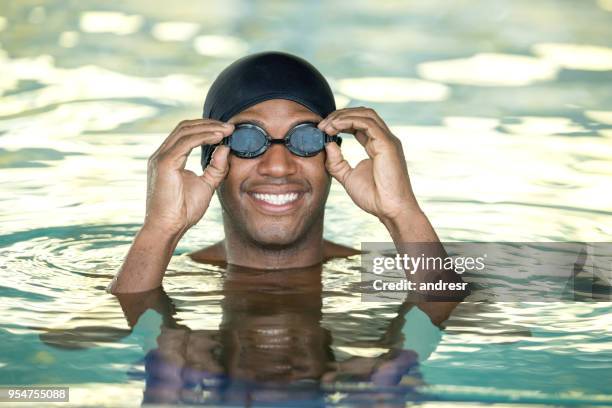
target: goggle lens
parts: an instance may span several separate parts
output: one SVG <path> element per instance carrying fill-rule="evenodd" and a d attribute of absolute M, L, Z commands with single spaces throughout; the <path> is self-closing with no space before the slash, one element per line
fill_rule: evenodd
<path fill-rule="evenodd" d="M 291 152 L 299 156 L 306 156 L 304 157 L 312 156 L 324 149 L 325 141 L 325 134 L 315 126 L 307 124 L 299 125 L 291 132 L 287 138 L 286 145 Z"/>
<path fill-rule="evenodd" d="M 255 127 L 238 127 L 233 133 L 230 139 L 229 144 L 230 147 L 237 156 L 247 158 L 256 156 L 264 152 L 267 146 L 267 136 Z"/>

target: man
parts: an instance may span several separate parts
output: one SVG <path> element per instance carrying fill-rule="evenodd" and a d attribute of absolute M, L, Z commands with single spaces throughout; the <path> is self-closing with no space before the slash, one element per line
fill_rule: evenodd
<path fill-rule="evenodd" d="M 403 302 L 382 338 L 367 325 L 333 324 L 337 337 L 323 325 L 322 263 L 328 259 L 353 255 L 359 251 L 323 240 L 324 211 L 332 177 L 339 181 L 357 206 L 376 217 L 386 226 L 399 252 L 420 256 L 425 247 L 430 255 L 446 256 L 443 248 L 413 194 L 401 144 L 374 110 L 361 107 L 336 110 L 332 91 L 322 75 L 310 63 L 289 54 L 273 52 L 252 55 L 236 61 L 223 71 L 211 86 L 204 105 L 204 119 L 182 121 L 149 159 L 146 218 L 109 290 L 117 296 L 130 328 L 145 338 L 145 401 L 171 403 L 201 399 L 203 388 L 210 401 L 321 401 L 329 391 L 325 384 L 350 381 L 371 381 L 377 388 L 372 391 L 372 401 L 397 401 L 400 407 L 407 389 L 390 390 L 408 375 L 408 387 L 421 383 L 417 365 L 435 349 L 440 337 L 439 325 L 446 320 L 458 302 Z M 163 276 L 177 244 L 185 232 L 203 217 L 216 190 L 221 204 L 226 239 L 190 255 L 196 261 L 225 266 L 222 283 L 211 304 L 204 298 L 199 300 L 205 309 L 221 308 L 221 321 L 217 330 L 192 329 L 182 324 L 172 301 L 161 288 Z M 370 157 L 352 168 L 341 154 L 339 133 L 352 133 Z M 387 348 L 387 352 L 375 357 L 337 358 L 331 346 Z M 88 331 L 73 333 L 57 332 L 44 337 L 49 344 L 89 343 Z M 202 145 L 202 176 L 184 169 L 189 153 Z M 430 279 L 418 274 L 413 279 Z"/>
<path fill-rule="evenodd" d="M 251 55 L 235 62 L 223 71 L 212 85 L 205 102 L 203 119 L 182 121 L 149 159 L 146 213 L 144 224 L 136 236 L 120 270 L 108 287 L 112 294 L 142 292 L 159 287 L 176 245 L 186 231 L 203 217 L 216 190 L 222 207 L 225 236 L 223 241 L 192 254 L 192 258 L 201 262 L 221 263 L 258 269 L 292 269 L 320 264 L 329 258 L 354 254 L 354 250 L 323 240 L 324 210 L 332 176 L 340 183 L 357 206 L 378 218 L 385 225 L 399 252 L 413 252 L 417 250 L 403 244 L 414 242 L 429 243 L 439 240 L 413 194 L 401 143 L 374 110 L 362 107 L 336 110 L 332 91 L 322 75 L 306 61 L 285 53 L 270 52 Z M 324 148 L 312 155 L 299 155 L 299 147 L 289 145 L 285 137 L 303 123 L 312 123 L 308 132 L 326 134 Z M 264 134 L 269 140 L 266 146 L 249 156 L 240 157 L 237 137 L 228 145 L 221 143 L 245 128 Z M 340 133 L 351 133 L 364 148 L 369 157 L 352 168 L 343 157 L 337 139 L 332 138 Z M 185 169 L 186 160 L 192 149 L 204 145 L 204 156 L 217 144 L 209 164 L 208 157 L 203 157 L 204 173 L 199 175 Z M 443 255 L 443 249 L 440 244 L 434 252 Z M 243 142 L 242 149 L 253 149 Z"/>

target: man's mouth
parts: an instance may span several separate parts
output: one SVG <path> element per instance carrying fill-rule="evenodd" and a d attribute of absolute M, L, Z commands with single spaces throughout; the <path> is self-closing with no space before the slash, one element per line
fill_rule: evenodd
<path fill-rule="evenodd" d="M 282 206 L 295 201 L 299 198 L 299 194 L 296 192 L 292 192 L 290 193 L 278 194 L 256 193 L 252 193 L 252 196 L 256 199 L 272 205 Z"/>
<path fill-rule="evenodd" d="M 258 210 L 264 213 L 271 213 L 276 214 L 289 212 L 299 207 L 303 201 L 304 193 L 303 191 L 288 191 L 284 192 L 262 191 L 252 191 L 247 193 L 252 202 Z"/>

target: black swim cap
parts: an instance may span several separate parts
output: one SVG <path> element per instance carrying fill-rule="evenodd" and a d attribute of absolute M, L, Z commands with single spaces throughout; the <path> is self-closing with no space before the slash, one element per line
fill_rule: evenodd
<path fill-rule="evenodd" d="M 313 66 L 302 58 L 284 52 L 262 52 L 241 58 L 234 62 L 222 71 L 210 87 L 204 104 L 203 117 L 224 121 L 253 105 L 271 99 L 285 99 L 300 103 L 323 118 L 336 109 L 334 97 L 329 85 L 321 73 Z M 202 163 L 203 169 L 208 164 L 214 146 L 202 145 Z"/>

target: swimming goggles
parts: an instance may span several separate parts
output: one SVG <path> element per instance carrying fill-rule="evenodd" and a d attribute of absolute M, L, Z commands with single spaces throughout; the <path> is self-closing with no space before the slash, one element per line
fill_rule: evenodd
<path fill-rule="evenodd" d="M 290 130 L 283 139 L 272 139 L 268 133 L 260 127 L 251 123 L 242 123 L 236 125 L 233 133 L 224 139 L 219 145 L 226 145 L 230 147 L 232 153 L 238 157 L 243 158 L 254 158 L 264 154 L 272 144 L 284 144 L 292 154 L 302 157 L 310 157 L 315 155 L 325 149 L 325 143 L 334 142 L 341 146 L 342 138 L 336 135 L 332 136 L 325 134 L 322 130 L 318 129 L 316 123 L 310 122 L 305 122 L 297 125 Z M 202 158 L 202 162 L 206 165 L 210 159 L 209 157 Z"/>

